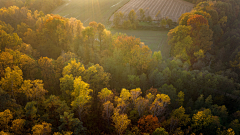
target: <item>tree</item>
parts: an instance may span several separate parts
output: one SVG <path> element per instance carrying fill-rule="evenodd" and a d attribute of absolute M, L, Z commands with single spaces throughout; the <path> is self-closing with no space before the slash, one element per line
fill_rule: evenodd
<path fill-rule="evenodd" d="M 141 8 L 139 9 L 140 15 L 140 20 L 143 21 L 145 20 L 145 11 Z"/>
<path fill-rule="evenodd" d="M 123 113 L 124 113 L 126 109 L 129 104 L 129 102 L 131 95 L 128 89 L 127 91 L 125 88 L 123 88 L 120 94 L 120 97 L 115 96 L 117 97 L 115 97 L 115 101 L 117 104 L 118 113 L 122 114 Z"/>
<path fill-rule="evenodd" d="M 147 22 L 152 23 L 152 17 L 150 16 L 149 15 L 146 19 Z"/>
<path fill-rule="evenodd" d="M 193 44 L 193 40 L 191 36 L 190 37 L 191 28 L 192 30 L 191 26 L 188 26 L 180 25 L 171 30 L 170 31 L 168 34 L 169 42 L 168 42 L 171 47 L 171 48 L 170 52 L 172 56 L 176 56 L 181 58 L 182 60 L 186 61 L 190 59 L 188 54 Z"/>
<path fill-rule="evenodd" d="M 140 117 L 142 117 L 144 114 L 148 106 L 149 102 L 149 100 L 142 97 L 138 97 L 135 102 L 135 107 L 138 112 Z"/>
<path fill-rule="evenodd" d="M 205 111 L 199 111 L 195 114 L 193 115 L 192 120 L 192 126 L 191 126 L 194 130 L 195 132 L 201 130 L 206 127 L 209 126 L 212 121 L 213 121 L 211 111 L 208 109 L 203 110 Z"/>
<path fill-rule="evenodd" d="M 51 133 L 51 128 L 52 124 L 44 122 L 41 123 L 43 124 L 40 124 L 33 126 L 32 130 L 33 134 L 34 135 L 44 135 L 42 134 L 46 135 L 50 135 Z"/>
<path fill-rule="evenodd" d="M 163 114 L 165 110 L 165 108 L 169 103 L 170 105 L 170 99 L 168 95 L 162 94 L 157 94 L 155 99 L 153 103 L 151 105 L 150 109 L 154 117 L 155 116 L 159 116 Z"/>
<path fill-rule="evenodd" d="M 29 79 L 34 80 L 34 79 L 39 77 L 36 75 L 39 75 L 39 70 L 37 66 L 38 66 L 36 61 L 32 58 L 25 54 L 22 54 L 19 61 L 19 66 L 21 69 L 22 70 L 24 79 Z M 27 45 L 26 47 L 30 46 L 31 45 Z"/>
<path fill-rule="evenodd" d="M 104 33 L 105 26 L 103 24 L 99 23 L 98 22 L 97 28 L 99 37 L 100 47 L 100 53 L 102 50 L 102 41 Z"/>
<path fill-rule="evenodd" d="M 60 125 L 59 120 L 59 116 L 64 114 L 64 112 L 70 112 L 70 109 L 65 102 L 66 101 L 61 101 L 58 97 L 54 95 L 50 95 L 50 97 L 43 102 L 44 109 L 46 110 L 45 118 L 46 122 L 48 122 L 52 124 L 53 128 L 53 130 L 56 130 L 56 126 L 57 127 Z"/>
<path fill-rule="evenodd" d="M 114 16 L 113 23 L 115 27 L 119 27 L 122 23 L 122 22 L 124 15 L 122 12 L 117 12 L 113 14 L 115 15 Z"/>
<path fill-rule="evenodd" d="M 42 57 L 38 60 L 38 64 L 41 70 L 42 78 L 43 76 L 44 87 L 48 90 L 49 90 L 50 93 L 54 93 L 52 92 L 56 93 L 56 91 L 54 91 L 54 84 L 56 84 L 55 73 L 56 73 L 54 68 L 53 61 L 53 60 L 47 57 Z"/>
<path fill-rule="evenodd" d="M 133 9 L 129 12 L 128 16 L 128 20 L 129 19 L 131 23 L 133 28 L 135 29 L 138 23 L 136 13 Z"/>
<path fill-rule="evenodd" d="M 160 128 L 156 128 L 156 130 L 151 134 L 154 135 L 169 135 L 167 131 L 165 131 L 165 129 L 161 127 Z"/>
<path fill-rule="evenodd" d="M 124 20 L 122 26 L 124 29 L 129 29 L 133 27 L 134 26 L 131 22 L 130 20 Z"/>
<path fill-rule="evenodd" d="M 201 25 L 208 25 L 208 20 L 206 19 L 201 15 L 195 14 L 196 15 L 192 15 L 187 21 L 187 25 L 190 26 L 190 24 L 192 28 L 195 29 L 199 29 Z"/>
<path fill-rule="evenodd" d="M 43 88 L 43 84 L 42 82 L 44 81 L 40 80 L 32 80 L 34 81 L 28 80 L 24 80 L 24 81 L 21 87 L 22 91 L 24 92 L 28 99 L 29 100 L 34 101 L 38 101 L 44 99 L 45 94 L 48 92 L 48 91 Z"/>
<path fill-rule="evenodd" d="M 13 70 L 8 67 L 5 70 L 5 77 L 3 78 L 1 78 L 1 82 L 0 82 L 2 89 L 9 93 L 9 94 L 13 96 L 14 100 L 18 93 L 21 93 L 21 90 L 19 89 L 21 85 L 23 80 L 22 75 L 22 70 L 18 67 L 16 66 L 15 65 Z"/>
<path fill-rule="evenodd" d="M 109 79 L 110 81 L 110 74 L 104 71 L 103 67 L 98 64 L 90 66 L 86 71 L 85 69 L 84 76 L 82 76 L 83 81 L 84 81 L 89 84 L 90 84 L 90 88 L 94 90 L 93 92 L 94 96 L 97 96 L 98 92 L 102 89 L 108 87 Z"/>
<path fill-rule="evenodd" d="M 85 68 L 83 64 L 79 62 L 76 62 L 76 60 L 71 60 L 70 64 L 69 62 L 68 65 L 63 68 L 62 74 L 63 76 L 72 74 L 73 77 L 83 76 L 84 72 L 85 72 Z"/>
<path fill-rule="evenodd" d="M 74 91 L 72 93 L 73 98 L 74 96 L 74 101 L 71 102 L 71 106 L 75 109 L 77 110 L 79 119 L 81 120 L 83 112 L 86 108 L 86 105 L 90 102 L 92 97 L 91 98 L 90 93 L 94 90 L 89 89 L 89 84 L 88 84 L 83 81 L 82 81 L 81 77 L 77 77 L 76 79 L 75 77 L 74 84 Z"/>
<path fill-rule="evenodd" d="M 72 74 L 68 75 L 68 74 L 64 76 L 65 77 L 60 78 L 60 89 L 62 93 L 62 97 L 66 100 L 64 101 L 67 101 L 67 103 L 71 103 L 69 102 L 72 101 L 71 93 L 73 92 L 74 88 L 74 79 Z"/>
<path fill-rule="evenodd" d="M 72 113 L 66 112 L 65 111 L 63 115 L 60 115 L 60 121 L 62 124 L 58 127 L 59 131 L 65 132 L 65 134 L 64 135 L 66 134 L 66 135 L 69 135 L 67 134 L 66 133 L 66 131 L 68 132 L 72 131 L 73 134 L 76 135 L 80 134 L 85 132 L 86 128 L 82 126 L 84 125 L 81 124 L 83 124 L 78 118 L 74 118 L 74 114 Z"/>
<path fill-rule="evenodd" d="M 169 26 L 170 29 L 172 26 L 173 21 L 171 19 L 167 19 L 166 21 L 168 26 Z"/>
<path fill-rule="evenodd" d="M 162 26 L 160 27 L 166 27 L 167 23 L 168 22 L 164 19 L 161 19 L 160 25 Z"/>
<path fill-rule="evenodd" d="M 156 128 L 160 127 L 160 123 L 158 122 L 158 118 L 155 116 L 154 118 L 153 115 L 146 115 L 148 116 L 144 116 L 140 118 L 138 122 L 138 126 L 142 133 L 147 133 L 152 134 Z"/>
<path fill-rule="evenodd" d="M 177 96 L 176 103 L 177 101 L 178 106 L 183 106 L 184 100 L 184 92 L 180 91 Z"/>
<path fill-rule="evenodd" d="M 113 95 L 112 91 L 107 89 L 108 88 L 104 88 L 100 91 L 102 92 L 98 92 L 98 96 L 100 99 L 102 103 L 104 103 L 108 101 L 109 100 L 110 101 L 111 100 Z"/>
<path fill-rule="evenodd" d="M 0 55 L 0 76 L 3 77 L 4 77 L 5 72 L 3 71 L 8 67 L 12 68 L 14 64 L 13 57 L 13 55 L 8 52 L 2 52 Z"/>
<path fill-rule="evenodd" d="M 140 88 L 138 88 L 130 90 L 131 96 L 132 101 L 135 106 L 136 100 L 142 93 Z"/>
<path fill-rule="evenodd" d="M 167 131 L 171 131 L 168 133 L 172 133 L 179 127 L 185 126 L 191 121 L 191 117 L 190 119 L 188 114 L 185 114 L 185 110 L 182 106 L 177 109 L 172 111 L 171 116 L 168 120 L 163 123 L 163 124 L 165 128 L 166 129 L 170 129 Z"/>
<path fill-rule="evenodd" d="M 114 125 L 114 126 L 116 129 L 118 135 L 122 135 L 124 131 L 125 131 L 127 127 L 131 122 L 128 118 L 127 114 L 119 114 L 119 110 L 117 109 L 114 110 L 114 115 L 112 117 Z"/>
<path fill-rule="evenodd" d="M 8 125 L 10 121 L 11 123 L 11 119 L 13 119 L 13 116 L 10 110 L 8 109 L 3 112 L 0 112 L 0 129 L 4 131 L 7 131 L 7 133 L 10 129 L 9 125 Z"/>
<path fill-rule="evenodd" d="M 112 115 L 113 111 L 114 108 L 113 103 L 109 102 L 111 101 L 107 101 L 103 103 L 103 114 L 102 114 L 104 119 L 106 119 L 108 123 L 109 126 L 110 119 Z"/>
<path fill-rule="evenodd" d="M 34 101 L 30 102 L 27 102 L 27 103 L 24 109 L 26 111 L 25 116 L 26 114 L 26 119 L 32 122 L 30 123 L 32 124 L 36 124 L 34 123 L 36 118 L 37 118 L 37 108 L 35 106 L 37 103 Z"/>
<path fill-rule="evenodd" d="M 176 92 L 176 88 L 173 87 L 173 85 L 169 85 L 165 84 L 160 88 L 159 87 L 159 92 L 162 92 L 160 93 L 165 94 L 169 96 L 171 100 L 172 98 L 174 102 L 174 100 L 175 100 L 177 96 Z"/>
<path fill-rule="evenodd" d="M 25 128 L 24 128 L 26 120 L 24 119 L 16 119 L 12 121 L 12 127 L 11 128 L 14 133 L 20 135 L 25 133 Z"/>
<path fill-rule="evenodd" d="M 229 128 L 226 130 L 221 131 L 220 128 L 218 128 L 217 133 L 217 135 L 235 135 L 235 131 L 234 133 L 233 129 Z"/>

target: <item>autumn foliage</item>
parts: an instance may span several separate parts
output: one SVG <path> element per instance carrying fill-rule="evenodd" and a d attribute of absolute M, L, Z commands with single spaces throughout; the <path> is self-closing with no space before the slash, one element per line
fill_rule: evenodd
<path fill-rule="evenodd" d="M 155 130 L 156 128 L 160 127 L 160 123 L 158 122 L 158 118 L 155 116 L 154 118 L 153 115 L 146 115 L 148 116 L 143 116 L 143 117 L 139 119 L 138 124 L 138 126 L 142 133 L 148 133 L 152 134 Z"/>
<path fill-rule="evenodd" d="M 194 28 L 198 28 L 202 25 L 208 25 L 208 20 L 206 19 L 201 15 L 195 14 L 196 15 L 192 15 L 187 21 L 187 25 L 190 26 L 192 26 Z"/>

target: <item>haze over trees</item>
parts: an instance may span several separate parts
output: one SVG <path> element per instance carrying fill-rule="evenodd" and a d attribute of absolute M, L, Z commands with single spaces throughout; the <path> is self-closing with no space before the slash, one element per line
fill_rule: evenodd
<path fill-rule="evenodd" d="M 58 6 L 62 1 L 52 1 L 46 5 L 46 11 L 40 11 L 35 3 L 40 1 L 28 1 L 23 5 L 21 0 L 17 1 L 1 1 L 5 5 L 0 10 L 0 94 L 0 134 L 46 134 L 63 135 L 94 134 L 128 134 L 132 135 L 149 134 L 156 135 L 161 134 L 166 135 L 199 134 L 230 135 L 239 134 L 240 130 L 239 122 L 240 118 L 239 99 L 240 94 L 239 75 L 239 61 L 240 54 L 238 49 L 239 3 L 235 1 L 199 2 L 191 12 L 183 14 L 179 19 L 178 26 L 168 32 L 168 40 L 171 47 L 171 58 L 163 58 L 161 51 L 154 52 L 146 45 L 141 44 L 140 39 L 124 34 L 118 34 L 112 35 L 102 23 L 90 22 L 88 27 L 84 27 L 81 21 L 74 18 L 65 18 L 61 16 L 47 13 L 47 7 Z M 126 27 L 130 26 L 134 28 L 138 21 L 134 9 L 128 15 L 128 20 L 124 23 Z M 115 25 L 119 25 L 120 20 L 114 20 Z M 115 13 L 115 16 L 122 17 L 122 13 Z M 165 25 L 170 22 L 166 20 L 160 24 Z M 141 9 L 142 20 L 146 17 Z"/>

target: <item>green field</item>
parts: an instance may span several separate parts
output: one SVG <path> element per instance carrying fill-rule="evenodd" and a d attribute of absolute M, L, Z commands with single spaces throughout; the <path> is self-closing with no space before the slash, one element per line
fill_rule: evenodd
<path fill-rule="evenodd" d="M 55 9 L 52 13 L 54 14 L 58 14 L 64 17 L 68 18 L 72 17 L 76 18 L 82 22 L 84 26 L 88 26 L 89 22 L 93 21 L 100 22 L 105 25 L 107 25 L 108 20 L 111 15 L 118 9 L 130 0 L 64 0 L 66 1 L 66 3 Z"/>
<path fill-rule="evenodd" d="M 167 41 L 167 35 L 168 31 L 160 31 L 142 30 L 132 30 L 114 29 L 110 29 L 113 35 L 114 34 L 117 32 L 121 33 L 125 33 L 129 36 L 134 36 L 141 39 L 141 42 L 144 42 L 146 46 L 147 44 L 151 50 L 154 51 L 161 51 L 163 56 L 165 57 L 169 57 L 169 54 L 170 46 L 168 46 Z"/>

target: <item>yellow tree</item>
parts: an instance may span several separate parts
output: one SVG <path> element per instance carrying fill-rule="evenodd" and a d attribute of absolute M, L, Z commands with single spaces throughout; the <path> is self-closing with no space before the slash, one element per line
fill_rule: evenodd
<path fill-rule="evenodd" d="M 131 99 L 134 105 L 135 105 L 136 100 L 142 93 L 140 88 L 138 88 L 130 90 L 131 95 Z"/>
<path fill-rule="evenodd" d="M 102 92 L 98 92 L 98 96 L 100 99 L 102 103 L 107 102 L 109 99 L 110 101 L 113 95 L 113 92 L 112 91 L 107 89 L 108 88 L 104 88 L 100 91 Z"/>
<path fill-rule="evenodd" d="M 83 64 L 79 62 L 76 62 L 76 60 L 72 60 L 69 64 L 68 62 L 68 65 L 63 68 L 62 74 L 63 76 L 72 74 L 74 78 L 75 77 L 82 76 L 85 71 L 85 68 Z"/>
<path fill-rule="evenodd" d="M 51 135 L 51 128 L 52 124 L 44 122 L 41 123 L 43 124 L 40 124 L 33 126 L 32 130 L 33 134 L 34 135 Z"/>
<path fill-rule="evenodd" d="M 13 61 L 13 56 L 8 52 L 2 52 L 0 55 L 0 76 L 3 77 L 4 76 L 4 72 L 5 68 L 10 67 L 11 68 L 12 67 L 14 62 Z"/>
<path fill-rule="evenodd" d="M 15 66 L 14 65 L 14 69 L 12 71 L 8 66 L 5 70 L 5 74 L 4 76 L 6 77 L 1 78 L 0 84 L 1 84 L 2 89 L 9 93 L 11 95 L 15 98 L 15 96 L 19 93 L 21 93 L 21 90 L 19 89 L 21 85 L 23 80 L 22 75 L 22 71 L 19 67 Z"/>
<path fill-rule="evenodd" d="M 13 119 L 11 130 L 12 128 L 12 131 L 16 134 L 20 134 L 18 135 L 24 134 L 25 130 L 24 127 L 26 120 L 24 119 L 15 119 L 14 121 Z"/>
<path fill-rule="evenodd" d="M 194 130 L 195 132 L 203 129 L 204 128 L 205 128 L 210 125 L 211 122 L 212 124 L 213 118 L 211 112 L 211 110 L 207 109 L 203 110 L 205 111 L 199 111 L 195 114 L 193 115 L 192 120 L 192 126 L 191 126 Z"/>
<path fill-rule="evenodd" d="M 48 91 L 44 89 L 43 85 L 43 81 L 41 80 L 33 80 L 35 81 L 28 80 L 24 80 L 24 81 L 21 87 L 22 90 L 25 94 L 29 100 L 34 101 L 38 101 L 42 99 L 44 99 L 45 94 L 48 92 Z"/>
<path fill-rule="evenodd" d="M 155 99 L 153 103 L 151 104 L 150 109 L 152 112 L 153 116 L 159 116 L 163 114 L 165 110 L 165 108 L 169 103 L 170 105 L 170 99 L 168 95 L 162 94 L 157 94 Z"/>
<path fill-rule="evenodd" d="M 114 115 L 112 117 L 114 124 L 115 129 L 116 127 L 117 133 L 118 135 L 122 135 L 123 133 L 126 129 L 129 124 L 130 124 L 131 120 L 129 120 L 127 114 L 119 114 L 119 110 L 117 109 L 114 110 Z"/>
<path fill-rule="evenodd" d="M 75 77 L 74 84 L 74 91 L 72 93 L 73 98 L 74 96 L 74 101 L 72 101 L 71 106 L 75 109 L 77 109 L 80 121 L 81 119 L 82 114 L 84 110 L 85 108 L 86 110 L 86 106 L 90 101 L 92 97 L 91 98 L 90 93 L 94 90 L 89 89 L 89 84 L 88 84 L 83 81 L 82 81 L 81 77 L 77 77 L 76 79 Z"/>
<path fill-rule="evenodd" d="M 123 88 L 120 94 L 120 97 L 115 96 L 117 97 L 115 97 L 115 101 L 117 104 L 117 109 L 119 109 L 119 111 L 118 112 L 122 114 L 123 113 L 124 113 L 126 109 L 129 104 L 129 102 L 131 95 L 129 91 L 130 90 L 128 90 L 124 88 Z"/>
<path fill-rule="evenodd" d="M 3 112 L 0 112 L 0 129 L 4 131 L 9 131 L 10 127 L 9 128 L 8 124 L 11 120 L 12 118 L 13 120 L 13 116 L 10 110 L 8 109 Z"/>

